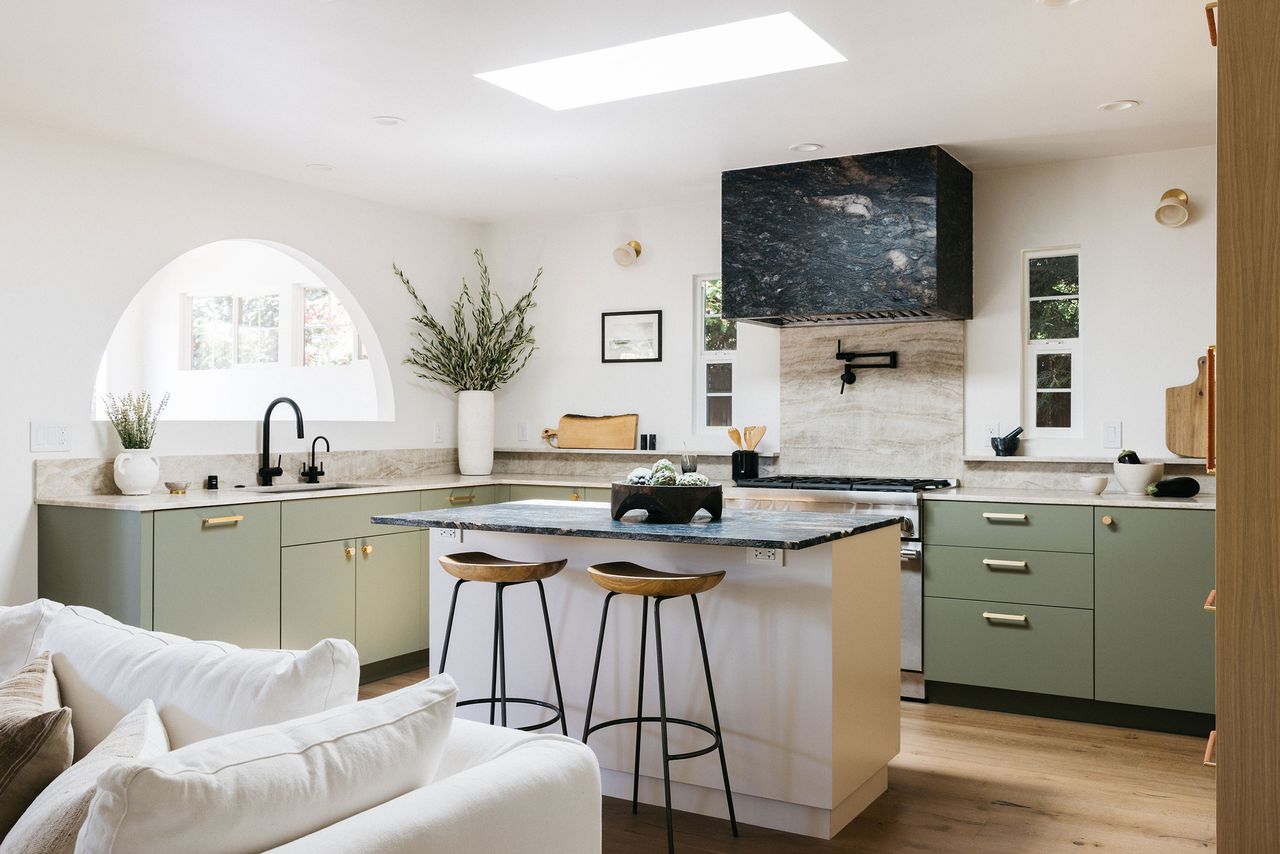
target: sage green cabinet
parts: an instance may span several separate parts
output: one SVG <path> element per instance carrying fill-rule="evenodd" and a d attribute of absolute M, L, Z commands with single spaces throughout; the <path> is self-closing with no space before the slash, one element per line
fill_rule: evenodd
<path fill-rule="evenodd" d="M 495 503 L 495 485 L 481 485 L 446 489 L 428 490 L 420 493 L 419 506 L 412 509 L 431 510 L 465 506 L 482 505 Z"/>
<path fill-rule="evenodd" d="M 376 662 L 419 651 L 427 647 L 427 615 L 424 609 L 422 562 L 423 535 L 414 531 L 360 540 L 355 557 L 355 642 L 362 662 Z"/>
<path fill-rule="evenodd" d="M 1099 700 L 1212 714 L 1215 709 L 1214 618 L 1203 610 L 1203 601 L 1215 585 L 1214 512 L 1193 510 L 1095 507 L 1095 569 L 1096 695 Z"/>
<path fill-rule="evenodd" d="M 930 596 L 1086 608 L 1093 608 L 1094 561 L 1090 554 L 929 545 L 924 564 L 924 584 Z"/>
<path fill-rule="evenodd" d="M 307 649 L 324 638 L 340 638 L 355 643 L 357 639 L 356 610 L 354 606 L 356 595 L 357 540 L 338 541 L 286 547 L 281 550 L 281 646 L 286 649 Z"/>
<path fill-rule="evenodd" d="M 280 503 L 265 503 L 162 511 L 154 513 L 153 584 L 153 629 L 200 639 L 214 639 L 252 648 L 280 648 Z"/>
<path fill-rule="evenodd" d="M 364 495 L 318 498 L 281 502 L 281 543 L 286 546 L 329 541 L 345 537 L 375 536 L 390 533 L 393 529 L 370 522 L 373 516 L 413 512 L 421 509 L 419 493 L 411 491 Z"/>
<path fill-rule="evenodd" d="M 608 500 L 608 490 L 581 486 L 560 486 L 511 484 L 508 501 L 537 500 L 556 500 L 565 501 Z M 605 493 L 605 498 L 591 497 L 600 493 Z"/>
<path fill-rule="evenodd" d="M 1093 614 L 1092 610 L 942 598 L 925 596 L 924 627 L 926 642 L 925 670 L 928 680 L 1082 698 L 1093 698 Z"/>
<path fill-rule="evenodd" d="M 924 523 L 925 542 L 943 545 L 1087 553 L 1093 549 L 1092 512 L 1090 507 L 1034 504 L 949 501 L 926 501 L 924 505 Z"/>

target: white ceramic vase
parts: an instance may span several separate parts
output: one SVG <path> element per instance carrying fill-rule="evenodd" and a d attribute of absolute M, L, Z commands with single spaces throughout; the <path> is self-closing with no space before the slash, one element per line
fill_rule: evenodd
<path fill-rule="evenodd" d="M 116 456 L 114 463 L 114 480 L 122 495 L 148 495 L 160 480 L 159 461 L 147 450 L 128 450 Z"/>
<path fill-rule="evenodd" d="M 492 473 L 494 453 L 494 395 L 492 391 L 465 390 L 458 392 L 458 410 L 457 431 L 459 468 L 462 475 L 488 475 Z"/>

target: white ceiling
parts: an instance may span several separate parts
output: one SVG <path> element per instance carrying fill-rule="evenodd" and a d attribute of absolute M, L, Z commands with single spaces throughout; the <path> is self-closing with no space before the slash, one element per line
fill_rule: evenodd
<path fill-rule="evenodd" d="M 1030 0 L 649 0 L 623 4 L 607 0 L 0 0 L 0 115 L 65 126 L 195 158 L 420 209 L 483 220 L 552 212 L 625 208 L 704 195 L 721 170 L 796 159 L 941 143 L 974 169 L 1213 143 L 1215 107 L 1215 51 L 1207 43 L 1202 0 L 1086 0 L 1057 11 Z M 558 113 L 474 78 L 474 73 L 789 10 L 850 59 L 845 63 Z M 1125 97 L 1144 101 L 1138 110 L 1103 114 L 1096 104 Z M 825 142 L 819 155 L 794 155 L 789 143 Z M 379 127 L 369 119 L 382 113 L 405 117 L 402 127 Z M 332 173 L 307 170 L 309 161 L 334 164 Z"/>

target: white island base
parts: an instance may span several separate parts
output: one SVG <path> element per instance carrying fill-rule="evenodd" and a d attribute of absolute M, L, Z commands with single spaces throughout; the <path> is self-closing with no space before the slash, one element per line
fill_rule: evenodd
<path fill-rule="evenodd" d="M 450 529 L 431 529 L 430 640 L 432 672 L 437 672 L 454 581 L 436 563 L 441 554 L 473 550 L 530 562 L 567 558 L 567 569 L 545 583 L 570 734 L 581 739 L 604 593 L 584 572 L 591 563 L 625 560 L 660 570 L 728 571 L 720 587 L 699 596 L 738 821 L 828 840 L 887 789 L 887 764 L 899 751 L 899 533 L 893 526 L 785 553 L 782 567 L 753 560 L 753 548 Z M 555 700 L 536 585 L 508 587 L 504 601 L 508 696 Z M 641 598 L 618 595 L 611 606 L 592 723 L 636 714 Z M 462 586 L 446 668 L 458 683 L 460 699 L 490 695 L 495 585 L 472 582 Z M 661 608 L 669 715 L 712 724 L 691 606 L 686 598 L 666 601 Z M 673 807 L 725 819 L 727 813 L 719 764 L 715 753 L 671 763 Z M 631 798 L 636 727 L 624 724 L 593 733 L 588 743 L 600 759 L 605 795 Z M 664 804 L 659 726 L 644 725 L 639 796 L 646 804 Z M 652 618 L 646 660 L 645 715 L 659 714 Z M 673 754 L 707 745 L 707 734 L 674 725 L 670 730 Z M 547 719 L 543 708 L 509 705 L 509 723 L 516 727 Z M 458 716 L 488 721 L 488 705 L 459 708 Z"/>

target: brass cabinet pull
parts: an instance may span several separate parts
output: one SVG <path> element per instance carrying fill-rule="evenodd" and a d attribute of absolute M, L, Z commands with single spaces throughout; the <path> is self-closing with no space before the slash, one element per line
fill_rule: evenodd
<path fill-rule="evenodd" d="M 983 559 L 982 563 L 989 568 L 994 569 L 1025 570 L 1029 569 L 1027 561 L 992 559 Z"/>
<path fill-rule="evenodd" d="M 983 518 L 990 521 L 1027 521 L 1027 514 L 1023 513 L 1006 513 L 984 512 L 982 515 Z"/>
<path fill-rule="evenodd" d="M 1007 614 L 983 611 L 981 616 L 987 621 L 1009 622 L 1023 624 L 1028 623 L 1028 618 L 1026 614 L 1021 615 Z"/>
<path fill-rule="evenodd" d="M 352 546 L 347 546 L 344 549 L 344 553 L 345 557 L 349 560 L 354 558 L 356 549 Z"/>
<path fill-rule="evenodd" d="M 361 546 L 361 552 L 366 558 L 373 554 L 374 550 L 373 545 L 369 544 L 365 544 Z"/>
<path fill-rule="evenodd" d="M 230 515 L 219 517 L 206 517 L 202 519 L 202 526 L 208 528 L 234 526 L 246 518 L 242 515 Z"/>
<path fill-rule="evenodd" d="M 1203 605 L 1204 610 L 1210 612 L 1216 612 L 1216 596 L 1217 592 L 1215 587 L 1209 593 Z"/>
<path fill-rule="evenodd" d="M 1115 521 L 1113 517 L 1109 515 L 1105 515 L 1101 517 L 1101 523 L 1105 526 L 1113 526 Z"/>
<path fill-rule="evenodd" d="M 470 494 L 466 495 L 450 495 L 448 500 L 451 505 L 470 504 L 474 502 L 475 498 L 475 494 Z"/>
<path fill-rule="evenodd" d="M 570 501 L 577 501 L 582 500 L 578 492 L 574 491 L 570 496 Z"/>
<path fill-rule="evenodd" d="M 1216 730 L 1213 730 L 1208 737 L 1203 759 L 1203 765 L 1207 767 L 1217 767 L 1215 754 L 1216 752 Z"/>

